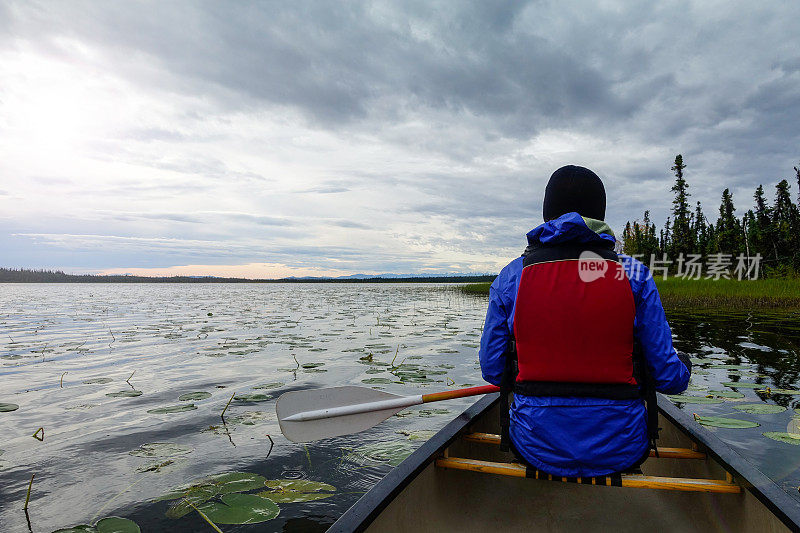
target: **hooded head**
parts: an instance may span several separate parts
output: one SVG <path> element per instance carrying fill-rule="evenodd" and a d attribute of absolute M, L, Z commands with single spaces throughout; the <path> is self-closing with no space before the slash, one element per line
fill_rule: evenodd
<path fill-rule="evenodd" d="M 602 181 L 595 173 L 588 169 L 580 166 L 569 165 L 560 168 L 553 173 L 546 187 L 543 205 L 543 219 L 547 221 L 557 218 L 566 213 L 575 212 L 582 216 L 599 220 L 605 220 L 606 196 Z"/>

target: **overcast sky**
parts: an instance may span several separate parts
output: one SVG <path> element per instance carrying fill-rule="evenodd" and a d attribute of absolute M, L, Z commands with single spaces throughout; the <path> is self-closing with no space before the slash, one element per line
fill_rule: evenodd
<path fill-rule="evenodd" d="M 708 1 L 463 2 L 403 1 L 379 2 L 42 2 L 23 0 L 0 2 L 0 266 L 58 268 L 74 272 L 188 273 L 257 277 L 365 273 L 495 272 L 524 249 L 526 232 L 541 223 L 542 192 L 550 174 L 565 163 L 588 166 L 604 179 L 608 193 L 607 219 L 616 231 L 649 208 L 660 227 L 670 208 L 671 163 L 677 153 L 683 153 L 693 201 L 700 200 L 714 221 L 723 187 L 731 187 L 739 213 L 751 206 L 753 189 L 763 182 L 771 199 L 776 181 L 792 177 L 800 155 L 800 2 Z"/>

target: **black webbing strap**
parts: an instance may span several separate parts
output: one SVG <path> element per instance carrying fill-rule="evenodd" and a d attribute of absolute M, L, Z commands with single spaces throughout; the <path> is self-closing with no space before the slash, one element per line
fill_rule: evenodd
<path fill-rule="evenodd" d="M 621 473 L 614 473 L 606 476 L 584 477 L 565 477 L 553 475 L 539 470 L 527 464 L 525 474 L 527 478 L 554 481 L 558 481 L 570 483 L 596 485 L 613 486 L 622 487 L 622 482 Z"/>
<path fill-rule="evenodd" d="M 658 458 L 657 441 L 659 437 L 658 416 L 658 411 L 655 380 L 646 363 L 641 345 L 637 340 L 634 343 L 633 355 L 635 367 L 635 376 L 637 380 L 641 385 L 641 390 L 646 406 L 648 439 L 651 447 L 654 451 L 654 455 Z"/>
<path fill-rule="evenodd" d="M 505 452 L 509 451 L 510 438 L 509 433 L 510 420 L 509 409 L 509 396 L 513 392 L 516 379 L 518 372 L 516 345 L 513 336 L 509 341 L 504 355 L 505 359 L 505 363 L 500 386 L 500 397 L 499 401 L 500 419 L 501 434 L 500 447 L 501 451 Z"/>
<path fill-rule="evenodd" d="M 635 385 L 616 383 L 583 383 L 561 382 L 527 381 L 523 381 L 514 383 L 514 393 L 529 396 L 574 397 L 599 398 L 618 400 L 627 400 L 641 398 L 641 393 L 639 387 Z"/>

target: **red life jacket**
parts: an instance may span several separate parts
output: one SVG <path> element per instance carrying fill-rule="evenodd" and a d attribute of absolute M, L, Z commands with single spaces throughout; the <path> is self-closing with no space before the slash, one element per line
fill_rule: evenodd
<path fill-rule="evenodd" d="M 630 389 L 638 384 L 634 376 L 633 361 L 635 304 L 629 281 L 616 253 L 603 245 L 561 244 L 554 246 L 542 245 L 534 248 L 525 258 L 515 306 L 513 323 L 519 372 L 516 379 L 518 386 L 528 381 L 541 385 L 534 394 L 570 395 L 569 389 L 557 394 L 558 384 L 588 387 L 586 395 L 607 396 L 589 391 L 606 385 L 612 397 L 621 389 Z M 576 389 L 573 394 L 582 394 Z"/>

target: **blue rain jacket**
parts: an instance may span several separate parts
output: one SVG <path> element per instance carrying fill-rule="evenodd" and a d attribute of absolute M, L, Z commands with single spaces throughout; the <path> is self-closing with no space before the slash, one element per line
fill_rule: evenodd
<path fill-rule="evenodd" d="M 554 475 L 572 477 L 602 476 L 626 469 L 639 460 L 648 449 L 646 410 L 642 400 L 618 400 L 570 397 L 536 397 L 516 395 L 510 410 L 510 438 L 519 454 L 534 467 Z M 648 368 L 655 380 L 657 392 L 678 394 L 687 388 L 690 372 L 679 359 L 673 346 L 671 333 L 656 286 L 646 266 L 637 260 L 620 254 L 620 258 L 630 282 L 635 304 L 634 335 L 641 343 Z M 505 363 L 504 351 L 514 326 L 515 304 L 524 259 L 520 256 L 506 266 L 491 285 L 490 299 L 481 340 L 479 355 L 483 378 L 490 383 L 499 386 Z M 604 222 L 584 218 L 573 212 L 542 224 L 527 234 L 528 244 L 589 243 L 602 239 L 615 242 L 613 234 Z"/>

